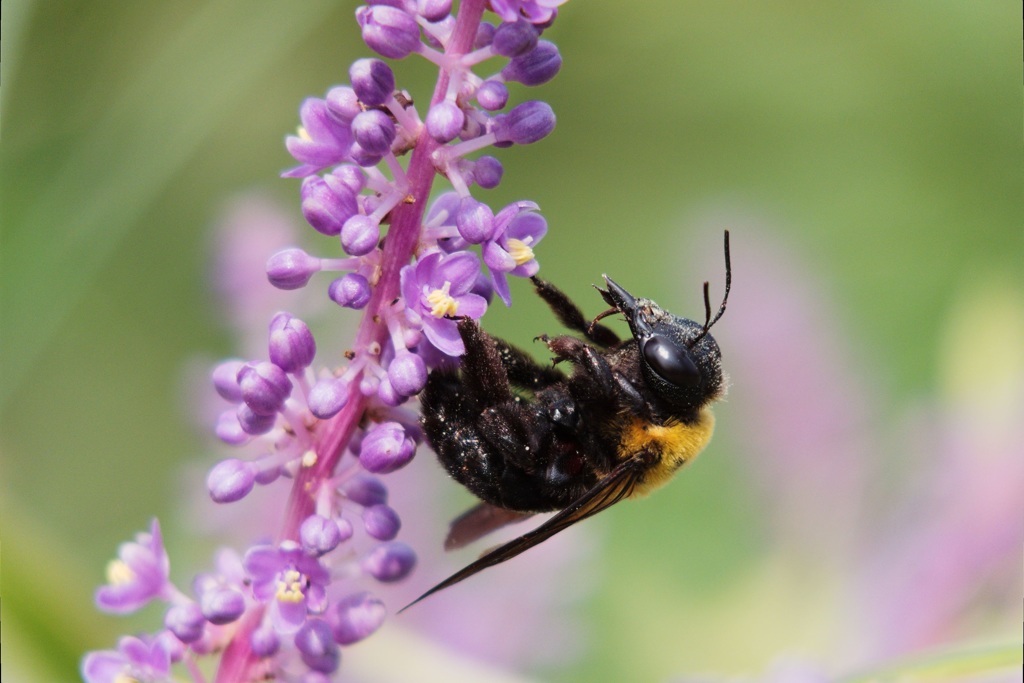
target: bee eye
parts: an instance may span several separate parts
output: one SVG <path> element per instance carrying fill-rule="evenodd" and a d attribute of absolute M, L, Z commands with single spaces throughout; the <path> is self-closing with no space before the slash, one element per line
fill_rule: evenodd
<path fill-rule="evenodd" d="M 701 379 L 700 371 L 685 350 L 663 335 L 654 335 L 643 343 L 643 355 L 648 365 L 660 376 L 667 381 L 677 386 L 695 386 L 699 384 Z"/>

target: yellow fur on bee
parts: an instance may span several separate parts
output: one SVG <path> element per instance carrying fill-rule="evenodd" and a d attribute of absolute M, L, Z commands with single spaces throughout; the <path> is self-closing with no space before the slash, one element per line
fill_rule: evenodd
<path fill-rule="evenodd" d="M 630 497 L 644 496 L 668 482 L 681 467 L 695 458 L 710 441 L 714 428 L 714 417 L 709 408 L 705 407 L 700 412 L 697 422 L 690 424 L 671 422 L 664 425 L 656 425 L 633 417 L 622 433 L 619 451 L 625 458 L 644 450 L 660 453 L 660 460 L 644 476 L 638 483 Z"/>

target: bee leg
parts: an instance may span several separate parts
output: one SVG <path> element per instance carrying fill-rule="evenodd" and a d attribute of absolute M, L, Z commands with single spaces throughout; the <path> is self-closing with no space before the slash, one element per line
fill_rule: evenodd
<path fill-rule="evenodd" d="M 561 336 L 553 338 L 542 336 L 537 338 L 544 342 L 555 355 L 555 363 L 567 360 L 583 370 L 591 379 L 597 383 L 599 391 L 614 401 L 616 396 L 618 383 L 610 366 L 602 354 L 578 338 L 570 336 Z"/>
<path fill-rule="evenodd" d="M 477 322 L 469 318 L 464 318 L 458 321 L 458 329 L 465 346 L 465 352 L 462 358 L 462 380 L 467 390 L 479 403 L 481 407 L 499 404 L 511 401 L 513 397 L 507 372 L 502 362 L 502 356 L 494 339 L 484 332 Z"/>
<path fill-rule="evenodd" d="M 538 363 L 530 355 L 500 339 L 492 337 L 497 349 L 509 380 L 515 386 L 536 391 L 552 385 L 565 379 L 565 375 L 559 370 L 549 365 Z"/>
<path fill-rule="evenodd" d="M 565 327 L 580 333 L 594 343 L 607 349 L 620 343 L 619 337 L 609 328 L 603 325 L 588 322 L 579 308 L 560 290 L 550 283 L 537 277 L 530 278 L 539 296 L 546 302 Z"/>

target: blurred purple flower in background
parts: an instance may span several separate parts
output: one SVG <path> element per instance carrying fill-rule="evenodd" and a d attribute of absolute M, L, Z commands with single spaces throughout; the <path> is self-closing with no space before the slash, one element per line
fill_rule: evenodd
<path fill-rule="evenodd" d="M 965 637 L 1001 639 L 1020 622 L 1021 549 L 1024 545 L 1024 421 L 1024 357 L 1024 305 L 1012 300 L 1011 287 L 975 287 L 951 314 L 941 371 L 948 377 L 946 396 L 909 414 L 887 410 L 894 401 L 846 333 L 820 281 L 776 233 L 750 221 L 740 247 L 733 252 L 733 269 L 754 286 L 736 288 L 730 300 L 730 332 L 721 345 L 735 381 L 729 392 L 730 438 L 737 441 L 751 490 L 768 519 L 771 552 L 764 561 L 793 563 L 791 581 L 828 592 L 806 596 L 828 610 L 840 610 L 827 619 L 835 645 L 827 652 L 800 651 L 792 666 L 778 666 L 760 681 L 836 680 L 822 671 L 860 669 L 913 677 L 918 669 L 990 675 L 1016 665 L 1012 653 L 962 650 Z M 945 650 L 954 653 L 936 661 L 927 654 Z"/>

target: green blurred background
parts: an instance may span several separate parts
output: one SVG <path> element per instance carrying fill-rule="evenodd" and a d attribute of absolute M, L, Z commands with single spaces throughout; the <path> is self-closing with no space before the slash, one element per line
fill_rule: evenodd
<path fill-rule="evenodd" d="M 507 168 L 502 186 L 486 196 L 494 207 L 520 197 L 537 200 L 552 229 L 538 251 L 543 273 L 596 313 L 600 307 L 589 286 L 604 272 L 679 313 L 700 316 L 700 281 L 720 292 L 720 230 L 733 227 L 734 248 L 779 241 L 809 265 L 813 287 L 827 292 L 840 337 L 877 379 L 877 414 L 894 415 L 939 395 L 944 330 L 965 290 L 988 281 L 1017 303 L 1024 288 L 1019 4 L 1010 2 L 780 3 L 574 2 L 568 3 L 551 33 L 566 61 L 556 81 L 513 99 L 546 98 L 559 116 L 555 134 L 535 146 L 497 151 Z M 180 484 L 184 467 L 210 461 L 210 448 L 182 409 L 184 371 L 191 359 L 232 355 L 236 346 L 209 294 L 210 230 L 229 198 L 256 187 L 298 214 L 298 182 L 276 178 L 291 162 L 281 143 L 295 127 L 300 100 L 347 80 L 347 64 L 366 53 L 352 18 L 354 2 L 4 2 L 2 61 L 2 454 L 4 661 L 30 680 L 72 680 L 83 649 L 109 647 L 124 630 L 156 628 L 153 615 L 127 623 L 93 612 L 90 596 L 117 544 L 160 515 L 181 582 L 204 565 L 211 545 L 186 549 Z M 773 539 L 760 525 L 764 505 L 741 475 L 753 454 L 728 433 L 742 430 L 743 414 L 731 403 L 718 410 L 720 436 L 697 466 L 660 495 L 595 520 L 597 585 L 578 607 L 587 624 L 584 655 L 540 675 L 561 680 L 659 680 L 676 674 L 761 672 L 783 650 L 829 658 L 816 639 L 830 616 L 807 616 L 790 601 L 815 600 L 773 575 Z M 521 344 L 553 325 L 520 285 L 513 310 L 495 307 L 485 320 L 492 330 Z M 425 101 L 433 74 L 422 59 L 397 64 L 399 85 Z M 977 637 L 1008 636 L 998 619 L 977 631 Z M 715 335 L 728 339 L 731 320 L 727 314 Z M 736 288 L 759 287 L 738 270 Z M 332 247 L 306 230 L 321 254 Z M 897 420 L 875 427 L 898 433 Z"/>

